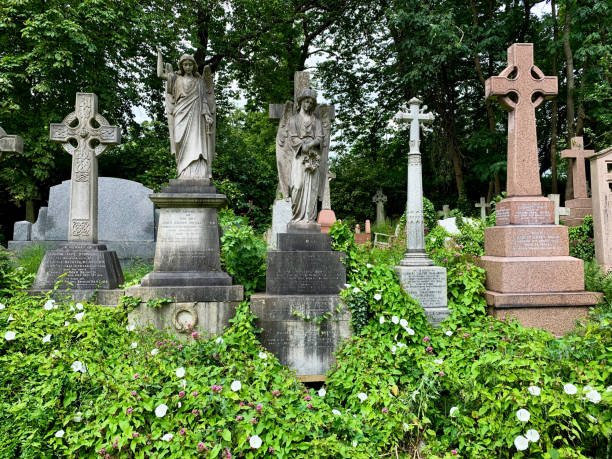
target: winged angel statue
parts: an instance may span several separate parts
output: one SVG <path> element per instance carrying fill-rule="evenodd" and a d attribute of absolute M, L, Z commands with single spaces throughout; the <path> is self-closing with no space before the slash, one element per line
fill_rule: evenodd
<path fill-rule="evenodd" d="M 158 47 L 157 73 L 159 77 L 166 81 L 166 92 L 165 97 L 170 137 L 171 152 L 175 157 L 177 165 L 177 174 L 180 179 L 210 179 L 215 152 L 216 108 L 213 77 L 209 66 L 205 66 L 202 77 L 197 70 L 196 62 L 193 56 L 185 54 L 180 59 L 178 63 L 178 71 L 174 72 L 171 64 L 164 64 Z"/>
<path fill-rule="evenodd" d="M 295 227 L 317 223 L 317 201 L 323 199 L 328 166 L 328 158 L 331 126 L 330 113 L 330 108 L 326 105 L 317 107 L 317 95 L 315 91 L 309 88 L 302 91 L 297 98 L 297 107 L 291 102 L 286 102 L 277 134 L 276 152 L 280 191 L 285 199 L 291 201 L 292 215 L 291 226 Z"/>

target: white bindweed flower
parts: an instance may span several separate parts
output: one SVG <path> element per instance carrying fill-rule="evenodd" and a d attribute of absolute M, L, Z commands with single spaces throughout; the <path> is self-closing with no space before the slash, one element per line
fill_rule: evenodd
<path fill-rule="evenodd" d="M 150 354 L 154 356 L 155 355 L 159 353 L 159 349 L 157 348 L 155 348 L 151 350 Z"/>
<path fill-rule="evenodd" d="M 218 344 L 223 344 L 224 341 L 222 337 L 218 337 L 217 339 L 216 337 L 215 343 Z"/>
<path fill-rule="evenodd" d="M 402 327 L 406 328 L 408 326 L 408 322 L 407 320 L 402 318 L 401 320 L 400 318 L 400 322 L 399 322 Z"/>
<path fill-rule="evenodd" d="M 55 302 L 53 300 L 49 300 L 44 304 L 43 309 L 47 311 L 48 311 L 52 310 Z"/>
<path fill-rule="evenodd" d="M 415 331 L 411 328 L 410 327 L 406 328 L 406 333 L 407 331 L 408 335 L 412 335 L 411 336 L 415 335 Z"/>
<path fill-rule="evenodd" d="M 351 288 L 351 285 L 347 283 L 345 283 L 344 286 L 345 289 Z"/>
<path fill-rule="evenodd" d="M 360 289 L 357 287 L 354 287 L 352 291 L 355 295 L 356 294 L 360 292 Z"/>
<path fill-rule="evenodd" d="M 435 359 L 434 362 L 435 363 L 439 365 L 443 364 L 444 360 L 440 359 Z"/>
<path fill-rule="evenodd" d="M 456 406 L 453 407 L 451 407 L 451 409 L 449 411 L 449 416 L 454 417 L 456 417 L 455 413 L 460 409 Z"/>
<path fill-rule="evenodd" d="M 4 336 L 5 340 L 7 341 L 11 341 L 15 339 L 16 337 L 16 333 L 13 331 L 7 331 Z"/>
<path fill-rule="evenodd" d="M 87 370 L 86 365 L 82 362 L 78 360 L 75 360 L 71 366 L 71 370 L 72 368 L 73 372 L 80 372 L 84 374 L 88 371 Z"/>
<path fill-rule="evenodd" d="M 64 436 L 65 432 L 65 431 L 61 429 L 57 431 L 56 431 L 54 435 L 57 438 L 62 438 Z"/>
<path fill-rule="evenodd" d="M 50 342 L 51 340 L 52 335 L 51 334 L 47 334 L 44 338 L 43 336 L 42 342 L 43 344 L 46 343 Z"/>
<path fill-rule="evenodd" d="M 587 392 L 593 390 L 592 386 L 588 385 L 583 387 L 583 392 Z"/>
<path fill-rule="evenodd" d="M 382 299 L 382 295 L 378 293 L 377 292 L 374 296 L 374 298 L 376 301 L 380 301 Z"/>
<path fill-rule="evenodd" d="M 359 393 L 357 396 L 362 403 L 368 398 L 367 394 L 362 392 L 363 393 Z"/>
<path fill-rule="evenodd" d="M 322 389 L 319 389 L 318 394 L 320 397 L 325 397 L 327 392 L 326 391 L 324 388 L 320 388 Z"/>
<path fill-rule="evenodd" d="M 184 379 L 182 379 L 180 383 L 183 389 L 187 388 L 186 387 L 186 380 Z"/>
<path fill-rule="evenodd" d="M 13 318 L 12 314 L 9 314 L 9 316 L 7 320 L 7 323 L 13 321 L 15 321 L 14 316 Z"/>
<path fill-rule="evenodd" d="M 81 422 L 82 420 L 82 412 L 77 412 L 73 417 L 73 421 L 77 423 Z"/>
<path fill-rule="evenodd" d="M 337 416 L 340 416 L 341 414 L 341 412 L 339 410 L 335 409 L 333 409 L 332 411 L 332 415 L 333 414 Z"/>
<path fill-rule="evenodd" d="M 391 353 L 394 355 L 395 355 L 397 351 L 397 347 L 396 345 L 392 345 L 391 349 Z"/>
<path fill-rule="evenodd" d="M 70 305 L 69 310 L 70 312 L 74 312 L 76 309 L 75 310 L 74 306 Z"/>
<path fill-rule="evenodd" d="M 568 383 L 564 385 L 563 389 L 565 393 L 569 395 L 573 395 L 577 393 L 577 389 L 576 386 L 570 383 Z"/>
<path fill-rule="evenodd" d="M 161 437 L 162 440 L 168 442 L 169 442 L 173 439 L 173 435 L 171 433 L 167 433 Z"/>
<path fill-rule="evenodd" d="M 263 359 L 267 359 L 267 354 L 264 352 L 259 352 L 259 358 Z"/>
<path fill-rule="evenodd" d="M 253 449 L 257 449 L 261 447 L 263 442 L 262 443 L 262 439 L 257 435 L 252 435 L 249 440 L 249 444 Z"/>
<path fill-rule="evenodd" d="M 79 323 L 82 320 L 85 314 L 84 312 L 80 312 L 82 313 L 78 313 L 74 315 L 74 317 Z"/>
<path fill-rule="evenodd" d="M 536 430 L 532 429 L 531 429 L 526 432 L 525 436 L 529 442 L 538 442 L 540 438 L 540 436 L 539 434 Z"/>
<path fill-rule="evenodd" d="M 69 321 L 65 321 L 64 324 L 64 326 L 69 326 L 70 324 L 70 322 Z"/>
<path fill-rule="evenodd" d="M 380 316 L 379 321 L 379 322 L 381 325 L 385 323 L 385 319 L 384 316 Z"/>
<path fill-rule="evenodd" d="M 528 439 L 523 436 L 520 435 L 515 438 L 514 443 L 515 446 L 518 451 L 523 451 L 527 449 L 528 447 L 528 443 L 529 443 Z"/>
<path fill-rule="evenodd" d="M 397 324 L 399 324 L 399 317 L 394 315 L 391 319 L 392 323 Z"/>
<path fill-rule="evenodd" d="M 590 390 L 586 395 L 586 398 L 593 403 L 599 403 L 602 399 L 602 398 L 598 391 L 594 390 Z"/>
<path fill-rule="evenodd" d="M 155 412 L 156 417 L 161 418 L 165 416 L 168 410 L 168 406 L 164 404 L 161 404 L 156 407 Z"/>
<path fill-rule="evenodd" d="M 410 429 L 410 425 L 409 424 L 404 422 L 403 424 L 403 428 L 406 432 L 407 431 Z"/>
<path fill-rule="evenodd" d="M 367 263 L 366 266 L 368 269 L 373 267 L 373 265 L 369 263 Z"/>
<path fill-rule="evenodd" d="M 451 336 L 453 335 L 453 332 L 449 330 L 445 332 L 445 335 L 450 337 Z"/>
<path fill-rule="evenodd" d="M 234 392 L 240 391 L 242 387 L 241 383 L 242 382 L 238 380 L 234 380 L 231 384 L 230 389 Z"/>
<path fill-rule="evenodd" d="M 352 443 L 353 448 L 354 447 L 357 447 L 358 443 L 355 439 Z"/>
<path fill-rule="evenodd" d="M 0 310 L 6 309 L 5 308 L 5 304 L 1 303 L 0 304 Z"/>
<path fill-rule="evenodd" d="M 138 343 L 136 342 L 132 342 L 131 344 L 131 348 L 135 349 L 136 348 L 138 347 Z"/>
<path fill-rule="evenodd" d="M 179 367 L 175 372 L 176 376 L 179 378 L 183 378 L 185 375 L 185 368 L 183 367 Z"/>
<path fill-rule="evenodd" d="M 528 422 L 530 418 L 530 413 L 525 409 L 520 409 L 516 412 L 516 416 L 519 421 L 524 422 Z"/>
<path fill-rule="evenodd" d="M 181 408 L 182 406 L 182 402 L 179 401 L 178 404 L 178 408 Z"/>
<path fill-rule="evenodd" d="M 82 303 L 77 303 L 76 305 L 76 309 L 81 310 L 82 312 L 83 308 L 84 308 Z"/>
<path fill-rule="evenodd" d="M 541 389 L 537 386 L 530 386 L 528 387 L 528 391 L 531 395 L 535 396 L 539 396 L 541 393 Z"/>
<path fill-rule="evenodd" d="M 606 392 L 612 392 L 612 385 L 611 385 L 606 388 Z"/>
<path fill-rule="evenodd" d="M 402 342 L 398 342 L 396 343 L 399 348 L 407 347 L 408 346 L 404 343 Z"/>
<path fill-rule="evenodd" d="M 127 325 L 126 328 L 128 332 L 134 331 L 135 329 L 135 325 L 131 324 L 132 325 Z"/>

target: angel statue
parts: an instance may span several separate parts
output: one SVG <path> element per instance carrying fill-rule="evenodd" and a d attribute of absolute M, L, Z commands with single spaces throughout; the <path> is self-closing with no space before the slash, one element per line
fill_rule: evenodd
<path fill-rule="evenodd" d="M 166 81 L 166 92 L 165 97 L 170 137 L 171 152 L 175 157 L 177 165 L 177 174 L 179 179 L 210 179 L 215 152 L 216 105 L 214 95 L 214 83 L 209 65 L 205 67 L 202 76 L 198 73 L 196 62 L 193 56 L 185 54 L 179 59 L 177 72 L 173 72 L 172 65 L 163 63 L 161 52 L 158 47 L 157 76 Z"/>
<path fill-rule="evenodd" d="M 322 120 L 315 114 L 317 93 L 308 87 L 300 93 L 297 100 L 297 113 L 293 114 L 293 105 L 290 101 L 286 104 L 277 135 L 277 160 L 279 172 L 279 185 L 284 197 L 291 200 L 292 216 L 290 227 L 307 229 L 311 225 L 316 225 L 318 200 L 323 198 L 324 186 L 324 177 L 327 173 L 327 161 L 330 127 L 328 110 L 321 110 Z"/>

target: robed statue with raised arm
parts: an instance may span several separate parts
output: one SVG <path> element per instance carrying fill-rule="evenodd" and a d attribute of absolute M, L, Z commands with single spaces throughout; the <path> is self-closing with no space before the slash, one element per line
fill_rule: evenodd
<path fill-rule="evenodd" d="M 165 99 L 170 137 L 171 152 L 175 157 L 177 165 L 177 174 L 179 179 L 210 179 L 215 152 L 216 108 L 213 77 L 209 66 L 205 66 L 202 77 L 198 72 L 196 62 L 193 56 L 185 54 L 180 59 L 178 63 L 178 70 L 174 72 L 171 64 L 163 64 L 161 52 L 158 47 L 157 75 L 166 81 Z"/>
<path fill-rule="evenodd" d="M 318 200 L 323 199 L 325 184 L 325 179 L 328 169 L 327 165 L 329 148 L 330 129 L 331 125 L 328 107 L 319 107 L 324 110 L 317 110 L 316 92 L 309 88 L 302 91 L 299 95 L 297 101 L 296 113 L 293 115 L 293 105 L 290 101 L 285 106 L 283 116 L 280 121 L 277 137 L 277 161 L 279 173 L 279 186 L 284 197 L 291 200 L 292 216 L 290 227 L 307 229 L 312 225 L 316 225 Z"/>

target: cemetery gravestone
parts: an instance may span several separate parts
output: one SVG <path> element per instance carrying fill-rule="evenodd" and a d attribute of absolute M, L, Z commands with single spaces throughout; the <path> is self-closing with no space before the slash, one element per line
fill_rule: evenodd
<path fill-rule="evenodd" d="M 154 264 L 154 271 L 146 275 L 138 286 L 126 288 L 126 295 L 142 299 L 141 305 L 128 315 L 130 323 L 140 327 L 151 326 L 174 333 L 180 338 L 187 338 L 194 331 L 202 333 L 220 333 L 235 314 L 235 308 L 243 298 L 243 286 L 233 285 L 231 276 L 221 269 L 219 230 L 217 211 L 227 204 L 226 196 L 219 193 L 210 182 L 215 142 L 216 108 L 212 75 L 209 67 L 205 67 L 202 77 L 197 73 L 194 58 L 184 54 L 179 61 L 179 72 L 175 73 L 170 65 L 163 66 L 161 54 L 158 54 L 158 75 L 166 81 L 167 111 L 170 134 L 170 150 L 175 153 L 178 179 L 173 180 L 159 192 L 149 197 L 160 209 Z M 172 301 L 159 308 L 149 308 L 146 301 L 167 298 Z M 179 132 L 186 132 L 185 136 L 194 135 L 191 139 L 174 135 Z M 178 97 L 191 91 L 191 96 L 177 101 Z M 193 134 L 190 130 L 197 130 L 197 135 Z"/>
<path fill-rule="evenodd" d="M 336 178 L 336 174 L 328 171 L 325 186 L 322 204 L 322 208 L 318 215 L 317 222 L 321 227 L 322 233 L 329 233 L 331 226 L 335 223 L 336 219 L 335 212 L 331 209 L 330 186 L 330 181 Z"/>
<path fill-rule="evenodd" d="M 565 201 L 565 205 L 569 210 L 569 216 L 563 222 L 568 226 L 580 226 L 585 216 L 592 214 L 592 199 L 588 197 L 585 164 L 585 159 L 593 155 L 594 150 L 585 150 L 584 145 L 583 136 L 571 138 L 571 148 L 561 151 L 561 158 L 573 159 L 572 168 L 573 188 L 574 194 L 573 199 Z"/>
<path fill-rule="evenodd" d="M 387 196 L 383 194 L 382 189 L 378 189 L 372 200 L 372 201 L 376 203 L 376 226 L 385 225 L 385 215 L 384 204 L 387 200 Z"/>
<path fill-rule="evenodd" d="M 449 205 L 445 204 L 442 208 L 442 211 L 438 211 L 436 214 L 444 219 L 445 219 L 449 218 L 450 214 L 450 209 Z"/>
<path fill-rule="evenodd" d="M 432 123 L 434 116 L 430 113 L 425 113 L 426 106 L 421 109 L 421 101 L 417 98 L 413 98 L 408 102 L 410 109 L 407 113 L 400 112 L 394 118 L 399 123 L 406 122 L 410 123 L 410 150 L 408 154 L 407 202 L 406 211 L 406 250 L 400 263 L 395 269 L 403 289 L 411 296 L 416 299 L 423 308 L 428 319 L 435 327 L 451 313 L 447 307 L 447 294 L 446 271 L 444 267 L 435 266 L 425 251 L 423 201 L 422 174 L 420 146 L 420 131 L 422 123 Z"/>
<path fill-rule="evenodd" d="M 355 236 L 355 240 L 356 244 L 363 244 L 370 243 L 371 241 L 371 229 L 370 220 L 366 220 L 365 223 L 365 232 L 361 233 L 360 229 L 360 225 L 356 225 Z"/>
<path fill-rule="evenodd" d="M 481 197 L 479 203 L 475 203 L 475 207 L 480 208 L 481 218 L 482 221 L 486 221 L 487 211 L 486 209 L 491 207 L 491 203 L 486 203 L 486 199 L 483 197 Z"/>
<path fill-rule="evenodd" d="M 550 194 L 547 196 L 554 204 L 554 222 L 556 225 L 560 223 L 560 216 L 566 217 L 570 215 L 570 211 L 569 208 L 560 206 L 560 194 Z M 565 224 L 565 218 L 564 221 Z"/>
<path fill-rule="evenodd" d="M 593 218 L 595 249 L 595 256 L 598 263 L 606 273 L 612 269 L 612 146 L 594 154 L 589 157 L 590 161 L 593 207 Z"/>
<path fill-rule="evenodd" d="M 263 345 L 278 357 L 280 362 L 294 369 L 303 380 L 321 380 L 334 362 L 334 352 L 339 343 L 350 335 L 350 315 L 338 294 L 346 281 L 346 271 L 343 262 L 344 254 L 331 250 L 331 236 L 322 232 L 316 221 L 316 200 L 323 195 L 323 181 L 327 181 L 327 151 L 330 133 L 330 110 L 323 107 L 316 107 L 316 93 L 307 87 L 296 96 L 297 110 L 289 102 L 285 105 L 277 135 L 277 156 L 280 186 L 284 196 L 291 198 L 291 219 L 285 231 L 276 234 L 278 250 L 270 250 L 267 255 L 266 292 L 251 296 L 251 310 L 258 317 L 257 324 L 263 330 L 260 339 Z M 296 130 L 298 124 L 309 127 Z M 290 170 L 290 174 L 283 177 Z"/>
<path fill-rule="evenodd" d="M 76 97 L 75 110 L 64 119 L 62 123 L 52 123 L 50 127 L 50 139 L 61 144 L 72 157 L 71 189 L 68 232 L 68 243 L 54 250 L 47 251 L 39 268 L 33 287 L 33 291 L 43 291 L 52 289 L 60 276 L 67 272 L 62 284 L 63 289 L 72 288 L 72 294 L 75 299 L 89 296 L 95 289 L 109 290 L 116 289 L 123 281 L 123 276 L 116 253 L 108 250 L 106 246 L 98 243 L 98 190 L 97 157 L 103 154 L 110 145 L 120 144 L 121 132 L 119 127 L 111 126 L 98 112 L 97 96 L 92 93 L 77 93 Z"/>
<path fill-rule="evenodd" d="M 23 153 L 23 138 L 17 135 L 7 135 L 5 131 L 0 126 L 0 160 L 2 160 L 5 153 Z"/>
<path fill-rule="evenodd" d="M 541 195 L 535 116 L 535 108 L 547 97 L 557 94 L 557 77 L 546 77 L 533 61 L 533 43 L 519 43 L 508 47 L 508 66 L 499 76 L 489 78 L 484 85 L 486 98 L 496 97 L 508 111 L 507 187 L 508 197 L 496 205 L 496 227 L 485 228 L 485 253 L 479 264 L 487 270 L 486 297 L 490 313 L 496 317 L 515 316 L 524 326 L 544 328 L 554 333 L 564 333 L 573 328 L 575 319 L 586 316 L 588 309 L 598 302 L 599 294 L 584 291 L 583 261 L 569 256 L 569 241 L 567 227 L 554 224 L 554 203 Z"/>

